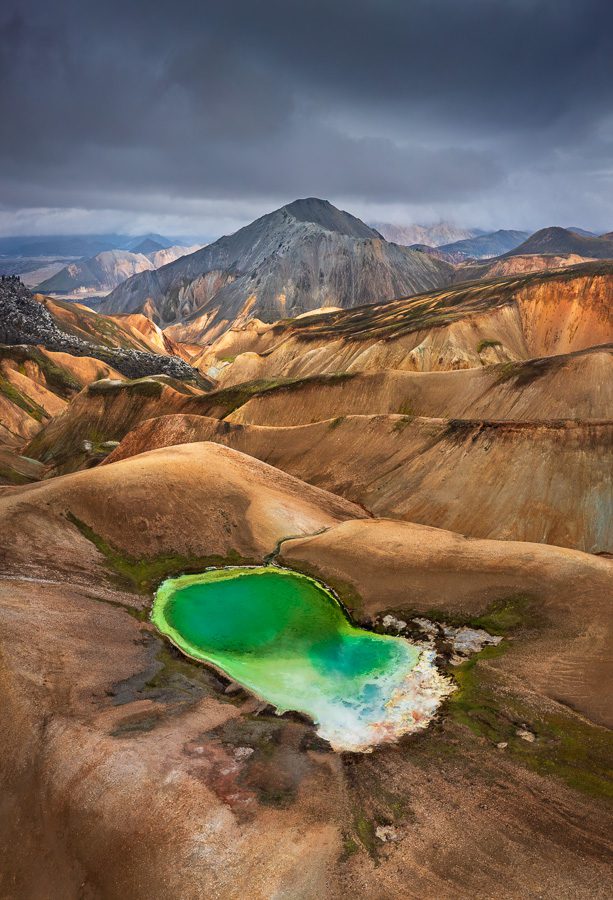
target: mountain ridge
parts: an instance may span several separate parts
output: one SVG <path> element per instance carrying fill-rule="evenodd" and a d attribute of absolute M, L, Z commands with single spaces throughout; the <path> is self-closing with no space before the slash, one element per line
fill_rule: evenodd
<path fill-rule="evenodd" d="M 133 276 L 112 292 L 101 307 L 109 313 L 144 311 L 160 324 L 176 326 L 175 339 L 195 341 L 214 337 L 237 318 L 255 316 L 267 322 L 326 306 L 349 308 L 368 302 L 379 302 L 441 285 L 451 281 L 453 270 L 449 264 L 389 242 L 359 219 L 318 198 L 305 198 L 281 207 L 194 253 L 157 270 Z"/>

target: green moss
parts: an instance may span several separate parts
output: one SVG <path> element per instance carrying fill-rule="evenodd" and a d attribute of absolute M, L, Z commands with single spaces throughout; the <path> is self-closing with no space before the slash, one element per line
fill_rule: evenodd
<path fill-rule="evenodd" d="M 355 373 L 341 372 L 315 376 L 306 378 L 289 378 L 261 379 L 242 383 L 238 385 L 210 393 L 203 398 L 203 404 L 209 409 L 216 407 L 224 408 L 224 415 L 230 414 L 256 396 L 278 391 L 294 390 L 314 385 L 329 385 L 343 382 L 355 377 Z"/>
<path fill-rule="evenodd" d="M 41 422 L 48 417 L 46 411 L 38 404 L 27 397 L 21 392 L 9 381 L 4 376 L 0 375 L 0 393 L 35 420 Z"/>
<path fill-rule="evenodd" d="M 38 480 L 37 476 L 29 476 L 4 463 L 0 462 L 0 484 L 23 485 L 31 483 Z"/>
<path fill-rule="evenodd" d="M 469 623 L 474 627 L 482 628 L 492 634 L 499 635 L 505 635 L 521 627 L 528 628 L 540 628 L 543 624 L 543 620 L 534 597 L 526 594 L 517 594 L 495 601 L 488 608 L 484 614 L 470 619 Z"/>
<path fill-rule="evenodd" d="M 359 846 L 357 842 L 351 837 L 345 837 L 343 841 L 341 858 L 344 862 L 357 852 L 359 851 Z"/>
<path fill-rule="evenodd" d="M 361 810 L 356 813 L 354 821 L 355 834 L 375 863 L 378 859 L 377 845 L 375 831 L 375 823 L 370 819 Z"/>
<path fill-rule="evenodd" d="M 0 347 L 0 359 L 10 359 L 18 364 L 18 369 L 21 374 L 26 375 L 26 361 L 32 361 L 38 366 L 44 377 L 46 385 L 51 391 L 66 399 L 81 390 L 83 385 L 68 371 L 54 362 L 35 346 L 11 346 L 9 347 Z"/>
<path fill-rule="evenodd" d="M 498 340 L 486 340 L 488 339 L 480 341 L 477 347 L 477 353 L 480 354 L 487 348 L 499 347 L 503 344 Z"/>
<path fill-rule="evenodd" d="M 527 631 L 541 628 L 544 622 L 537 598 L 533 595 L 525 593 L 518 593 L 493 601 L 483 613 L 474 616 L 458 613 L 453 613 L 437 608 L 424 611 L 413 607 L 401 609 L 396 607 L 381 611 L 381 616 L 388 613 L 408 622 L 416 617 L 425 618 L 433 622 L 443 623 L 457 627 L 468 626 L 475 628 L 482 628 L 492 634 L 506 636 L 522 629 Z"/>
<path fill-rule="evenodd" d="M 257 560 L 243 558 L 237 551 L 230 551 L 226 556 L 214 555 L 203 557 L 190 557 L 179 555 L 161 555 L 154 557 L 137 559 L 124 554 L 109 544 L 89 526 L 70 512 L 65 514 L 69 521 L 78 528 L 82 535 L 92 542 L 105 558 L 107 565 L 115 577 L 115 582 L 124 589 L 130 589 L 142 594 L 151 594 L 160 582 L 168 577 L 184 574 L 202 572 L 206 567 L 255 563 Z"/>
<path fill-rule="evenodd" d="M 413 417 L 410 415 L 404 415 L 394 423 L 392 430 L 396 433 L 401 434 L 413 421 Z"/>
<path fill-rule="evenodd" d="M 332 430 L 336 428 L 342 424 L 345 420 L 347 416 L 340 416 L 333 419 L 329 421 L 329 428 Z"/>
<path fill-rule="evenodd" d="M 504 363 L 493 367 L 497 383 L 501 384 L 511 380 L 515 381 L 515 387 L 524 387 L 532 383 L 539 378 L 551 373 L 563 365 L 565 360 L 563 356 Z"/>
<path fill-rule="evenodd" d="M 457 689 L 445 703 L 445 718 L 494 744 L 505 742 L 508 746 L 504 752 L 540 774 L 558 777 L 571 787 L 593 796 L 612 797 L 610 762 L 613 752 L 613 742 L 610 732 L 566 711 L 560 706 L 554 711 L 515 695 L 509 690 L 504 674 L 491 664 L 513 649 L 512 641 L 503 640 L 498 646 L 489 646 L 459 666 L 449 668 L 449 674 L 456 681 Z M 454 615 L 439 609 L 426 612 L 391 610 L 393 614 L 408 621 L 416 615 L 432 620 L 457 626 L 466 625 L 516 640 L 521 636 L 526 638 L 545 627 L 545 620 L 536 597 L 526 594 L 515 594 L 492 603 L 485 612 L 477 616 Z M 444 741 L 443 735 L 431 728 L 428 735 L 434 753 L 447 755 L 462 752 L 461 745 Z M 532 744 L 518 736 L 516 732 L 525 726 L 537 736 Z"/>
<path fill-rule="evenodd" d="M 145 397 L 158 398 L 162 395 L 163 389 L 163 384 L 159 381 L 152 378 L 145 378 L 141 379 L 120 381 L 105 379 L 91 383 L 88 387 L 88 393 L 93 395 L 102 394 L 118 394 L 124 390 L 138 396 Z"/>
<path fill-rule="evenodd" d="M 410 401 L 406 400 L 400 404 L 398 411 L 399 414 L 410 417 L 414 417 L 415 414 L 413 406 Z"/>
<path fill-rule="evenodd" d="M 613 799 L 613 782 L 610 762 L 613 757 L 613 739 L 610 732 L 569 713 L 560 708 L 559 712 L 545 711 L 503 689 L 501 673 L 481 664 L 497 657 L 509 648 L 504 641 L 497 647 L 489 647 L 462 665 L 455 668 L 453 673 L 460 689 L 447 700 L 447 712 L 455 721 L 494 743 L 504 742 L 508 745 L 505 751 L 518 761 L 542 775 L 560 778 L 570 787 L 594 797 Z M 517 730 L 526 727 L 537 737 L 533 743 L 526 741 L 517 735 Z"/>

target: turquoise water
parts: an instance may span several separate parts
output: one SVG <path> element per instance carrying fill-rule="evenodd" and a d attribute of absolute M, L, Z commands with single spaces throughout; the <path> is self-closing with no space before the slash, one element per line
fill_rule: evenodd
<path fill-rule="evenodd" d="M 329 740 L 335 749 L 368 750 L 377 744 L 425 726 L 448 687 L 433 665 L 430 653 L 402 638 L 373 634 L 354 626 L 332 593 L 314 579 L 291 571 L 270 566 L 217 569 L 165 581 L 156 593 L 151 619 L 185 654 L 213 665 L 282 712 L 295 710 L 312 717 L 321 736 Z"/>

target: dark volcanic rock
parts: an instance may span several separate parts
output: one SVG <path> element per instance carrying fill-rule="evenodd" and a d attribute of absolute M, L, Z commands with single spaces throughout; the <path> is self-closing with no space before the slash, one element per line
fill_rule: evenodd
<path fill-rule="evenodd" d="M 24 344 L 41 345 L 50 350 L 69 353 L 75 356 L 88 356 L 102 360 L 129 378 L 137 378 L 152 375 L 164 374 L 179 379 L 197 379 L 197 372 L 186 362 L 176 356 L 166 356 L 130 349 L 110 348 L 87 342 L 62 330 L 49 312 L 18 279 L 9 277 L 0 281 L 0 343 L 9 345 Z"/>

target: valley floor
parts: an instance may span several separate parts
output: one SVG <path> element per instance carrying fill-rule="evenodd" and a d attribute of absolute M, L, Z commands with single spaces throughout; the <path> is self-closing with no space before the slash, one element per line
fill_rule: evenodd
<path fill-rule="evenodd" d="M 0 896 L 10 898 L 251 898 L 396 900 L 402 898 L 608 898 L 613 890 L 611 837 L 613 521 L 613 271 L 607 262 L 462 286 L 384 305 L 267 324 L 250 321 L 205 348 L 179 347 L 143 316 L 109 317 L 47 303 L 51 314 L 81 336 L 196 362 L 201 374 L 128 378 L 100 359 L 20 345 L 0 347 L 0 780 Z M 153 593 L 164 578 L 219 565 L 280 565 L 317 578 L 334 591 L 354 621 L 370 631 L 419 637 L 419 623 L 472 626 L 501 639 L 462 661 L 441 637 L 435 664 L 455 687 L 428 728 L 364 753 L 335 753 L 303 715 L 279 715 L 222 673 L 183 656 L 149 620 Z"/>

